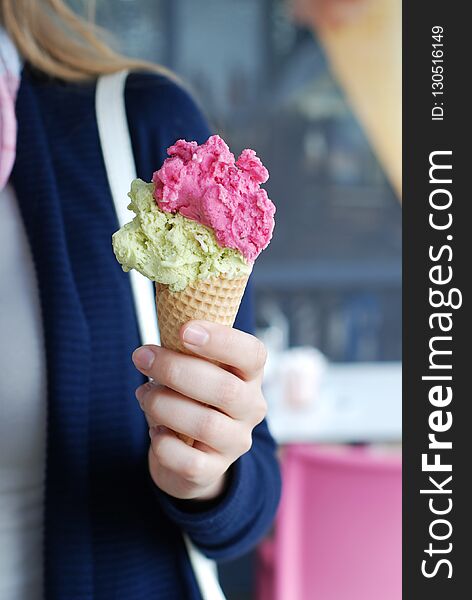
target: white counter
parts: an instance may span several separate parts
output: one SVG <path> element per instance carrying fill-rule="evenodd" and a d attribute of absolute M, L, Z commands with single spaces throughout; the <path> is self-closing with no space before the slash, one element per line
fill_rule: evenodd
<path fill-rule="evenodd" d="M 306 442 L 331 442 L 336 443 L 365 442 L 369 443 L 400 442 L 402 430 L 402 410 L 401 363 L 383 363 L 363 363 L 333 364 L 329 366 L 323 380 L 317 400 L 310 407 L 301 409 L 287 407 L 284 403 L 279 390 L 269 387 L 265 390 L 269 405 L 268 421 L 272 433 L 279 444 Z"/>

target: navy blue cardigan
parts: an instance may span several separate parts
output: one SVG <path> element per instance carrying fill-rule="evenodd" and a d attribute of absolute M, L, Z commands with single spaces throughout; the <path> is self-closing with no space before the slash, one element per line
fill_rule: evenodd
<path fill-rule="evenodd" d="M 255 428 L 253 448 L 232 466 L 227 494 L 215 503 L 197 507 L 190 502 L 174 500 L 157 489 L 147 472 L 148 429 L 133 392 L 144 379 L 130 361 L 131 352 L 140 344 L 128 276 L 123 273 L 111 250 L 110 236 L 118 227 L 100 148 L 94 106 L 95 84 L 74 85 L 48 79 L 25 67 L 17 101 L 19 127 L 17 157 L 12 178 L 29 239 L 37 273 L 44 326 L 48 387 L 48 416 L 45 515 L 45 599 L 50 600 L 176 600 L 200 598 L 180 534 L 183 529 L 204 553 L 218 560 L 234 557 L 251 548 L 269 527 L 279 498 L 280 480 L 274 445 L 265 423 Z M 166 78 L 156 75 L 132 74 L 126 85 L 126 105 L 138 175 L 147 181 L 165 158 L 165 149 L 179 137 L 202 142 L 210 135 L 206 122 L 188 94 Z M 238 315 L 237 326 L 250 331 L 253 316 L 247 294 Z"/>

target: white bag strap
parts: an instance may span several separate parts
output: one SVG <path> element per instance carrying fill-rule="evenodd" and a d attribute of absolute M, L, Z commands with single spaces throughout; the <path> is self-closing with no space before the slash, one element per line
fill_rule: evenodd
<path fill-rule="evenodd" d="M 127 208 L 130 182 L 137 177 L 127 121 L 124 92 L 128 71 L 122 71 L 114 74 L 102 76 L 98 79 L 96 91 L 96 114 L 100 141 L 111 193 L 120 227 L 129 221 L 131 216 Z M 155 305 L 154 286 L 152 282 L 133 269 L 129 274 L 142 344 L 159 344 L 160 339 Z M 203 600 L 226 600 L 217 579 L 216 565 L 197 550 L 188 537 L 184 535 L 185 544 Z"/>
<path fill-rule="evenodd" d="M 129 135 L 124 100 L 124 87 L 127 75 L 127 71 L 122 71 L 115 74 L 100 77 L 97 84 L 96 95 L 96 111 L 99 136 L 110 188 L 118 220 L 120 227 L 131 220 L 131 214 L 127 207 L 129 203 L 128 194 L 131 182 L 136 178 L 136 173 L 133 153 Z M 151 281 L 133 269 L 129 273 L 137 316 L 139 331 L 142 344 L 160 344 L 154 293 L 154 286 Z"/>

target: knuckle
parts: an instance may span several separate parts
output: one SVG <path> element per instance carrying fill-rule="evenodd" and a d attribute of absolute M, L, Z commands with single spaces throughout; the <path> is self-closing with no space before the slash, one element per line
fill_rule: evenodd
<path fill-rule="evenodd" d="M 179 365 L 179 361 L 174 357 L 167 357 L 161 361 L 158 369 L 159 373 L 158 378 L 160 382 L 170 387 L 176 384 L 181 378 L 181 369 Z"/>
<path fill-rule="evenodd" d="M 147 382 L 141 386 L 142 392 L 140 403 L 141 408 L 146 412 L 148 412 L 153 400 L 155 390 L 155 386 L 151 382 Z"/>
<path fill-rule="evenodd" d="M 246 453 L 250 451 L 251 450 L 253 441 L 252 436 L 252 432 L 248 432 L 248 433 L 240 437 L 241 442 L 241 446 L 240 451 L 241 451 L 241 455 Z"/>
<path fill-rule="evenodd" d="M 221 345 L 224 352 L 226 353 L 230 352 L 237 344 L 236 335 L 237 337 L 237 332 L 235 329 L 225 326 L 222 329 L 222 334 L 220 340 Z"/>
<path fill-rule="evenodd" d="M 230 408 L 240 399 L 242 392 L 242 382 L 234 376 L 225 376 L 221 384 L 219 392 L 219 400 L 223 408 Z"/>
<path fill-rule="evenodd" d="M 199 423 L 197 437 L 202 441 L 206 442 L 213 443 L 217 437 L 220 429 L 220 425 L 218 415 L 215 411 L 211 410 L 206 410 Z"/>
<path fill-rule="evenodd" d="M 258 339 L 259 338 L 254 337 L 254 350 L 255 362 L 256 368 L 262 368 L 265 366 L 267 359 L 267 351 L 266 347 L 263 342 Z"/>
<path fill-rule="evenodd" d="M 161 385 L 153 385 L 153 389 L 149 391 L 145 412 L 149 417 L 160 423 L 162 419 L 166 419 L 168 411 L 166 408 L 168 406 L 167 402 L 163 402 L 163 400 L 167 399 L 169 395 L 169 389 Z"/>
<path fill-rule="evenodd" d="M 203 480 L 205 475 L 206 465 L 206 459 L 204 453 L 198 453 L 194 452 L 191 457 L 188 458 L 186 462 L 182 467 L 181 476 L 188 482 L 192 484 L 196 485 L 200 484 Z"/>
<path fill-rule="evenodd" d="M 267 402 L 263 396 L 261 396 L 254 406 L 254 417 L 257 424 L 261 423 L 267 415 L 268 407 Z"/>
<path fill-rule="evenodd" d="M 152 419 L 159 420 L 160 415 L 161 411 L 161 401 L 160 403 L 162 393 L 160 389 L 156 389 L 149 392 L 147 398 L 145 410 L 146 414 Z"/>

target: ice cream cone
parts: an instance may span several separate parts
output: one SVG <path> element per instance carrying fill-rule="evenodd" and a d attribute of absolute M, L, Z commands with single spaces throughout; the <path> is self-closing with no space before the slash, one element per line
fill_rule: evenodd
<path fill-rule="evenodd" d="M 180 328 L 187 322 L 194 319 L 210 321 L 232 327 L 248 280 L 248 276 L 238 278 L 213 277 L 207 280 L 200 280 L 187 286 L 184 290 L 177 292 L 170 291 L 168 286 L 156 282 L 156 302 L 161 342 L 163 347 L 182 353 L 191 354 L 182 344 L 180 338 Z M 194 440 L 188 436 L 177 433 L 178 437 L 189 445 L 193 445 Z"/>
<path fill-rule="evenodd" d="M 232 327 L 255 259 L 269 243 L 273 232 L 275 207 L 261 186 L 269 177 L 268 171 L 252 149 L 243 150 L 237 160 L 223 140 L 215 134 L 201 145 L 181 139 L 168 149 L 169 157 L 153 175 L 152 184 L 136 179 L 131 184 L 129 208 L 136 216 L 113 234 L 112 241 L 115 255 L 125 271 L 134 269 L 156 284 L 156 302 L 162 347 L 175 351 L 191 355 L 180 341 L 180 329 L 190 320 L 206 320 Z M 192 445 L 194 441 L 177 433 L 181 439 Z"/>

